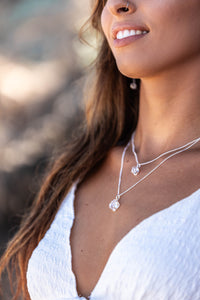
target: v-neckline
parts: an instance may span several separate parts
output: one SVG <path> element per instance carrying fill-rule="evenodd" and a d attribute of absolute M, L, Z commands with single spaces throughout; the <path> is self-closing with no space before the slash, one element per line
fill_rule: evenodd
<path fill-rule="evenodd" d="M 74 286 L 73 285 L 74 292 L 76 297 L 81 300 L 82 299 L 87 300 L 87 298 L 91 299 L 95 293 L 95 292 L 103 279 L 104 275 L 106 272 L 110 263 L 111 263 L 113 257 L 117 251 L 117 250 L 124 242 L 127 239 L 147 223 L 148 223 L 153 219 L 165 213 L 167 213 L 171 211 L 171 210 L 188 201 L 189 198 L 194 197 L 196 200 L 196 196 L 200 193 L 200 188 L 196 190 L 189 195 L 179 200 L 173 204 L 166 208 L 159 211 L 144 219 L 139 223 L 128 231 L 119 241 L 113 248 L 101 273 L 96 283 L 89 296 L 88 297 L 82 296 L 80 296 L 77 290 L 77 282 L 75 273 L 73 272 L 72 263 L 72 250 L 70 240 L 71 232 L 73 225 L 75 221 L 75 208 L 74 210 L 75 195 L 78 183 L 74 183 L 73 189 L 71 190 L 72 194 L 71 204 L 72 220 L 72 221 L 69 233 L 69 243 L 70 263 L 71 261 L 70 269 Z"/>

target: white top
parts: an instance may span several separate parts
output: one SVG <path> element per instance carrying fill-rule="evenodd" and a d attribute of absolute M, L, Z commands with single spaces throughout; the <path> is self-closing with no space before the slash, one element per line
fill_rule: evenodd
<path fill-rule="evenodd" d="M 90 299 L 93 300 L 200 300 L 200 189 L 188 197 L 174 204 L 168 208 L 154 214 L 143 221 L 127 233 L 113 250 L 97 284 L 91 294 Z M 85 297 L 79 297 L 76 290 L 76 280 L 72 270 L 70 240 L 70 234 L 74 218 L 74 197 L 76 185 L 74 185 L 64 200 L 50 228 L 33 253 L 29 261 L 27 273 L 27 281 L 29 293 L 32 300 L 71 300 L 80 299 L 85 300 Z"/>

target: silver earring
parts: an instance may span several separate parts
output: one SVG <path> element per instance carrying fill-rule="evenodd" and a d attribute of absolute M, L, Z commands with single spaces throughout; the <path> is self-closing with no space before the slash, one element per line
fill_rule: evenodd
<path fill-rule="evenodd" d="M 132 81 L 130 85 L 130 87 L 132 90 L 136 90 L 137 88 L 137 84 L 135 79 L 132 79 Z"/>
<path fill-rule="evenodd" d="M 126 11 L 128 11 L 129 7 L 129 1 L 127 1 L 126 7 Z"/>

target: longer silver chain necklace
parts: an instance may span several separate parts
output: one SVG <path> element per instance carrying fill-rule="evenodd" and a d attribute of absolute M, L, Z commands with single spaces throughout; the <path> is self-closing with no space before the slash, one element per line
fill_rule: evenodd
<path fill-rule="evenodd" d="M 188 143 L 183 146 L 168 151 L 160 155 L 154 159 L 150 161 L 143 163 L 143 165 L 146 164 L 156 161 L 157 159 L 163 157 L 164 155 L 171 154 L 165 158 L 156 166 L 149 172 L 139 180 L 131 186 L 124 191 L 120 193 L 121 181 L 123 169 L 125 155 L 127 150 L 130 145 L 131 141 L 126 145 L 123 151 L 121 159 L 121 164 L 118 183 L 118 188 L 116 197 L 110 202 L 109 207 L 113 212 L 117 211 L 118 210 L 120 206 L 120 202 L 119 201 L 121 197 L 122 196 L 131 190 L 137 185 L 147 178 L 150 175 L 169 159 L 176 155 L 185 151 L 189 149 L 193 146 L 200 141 L 200 137 Z M 137 158 L 136 163 L 137 165 L 138 160 L 138 158 Z M 137 155 L 137 153 L 135 157 L 136 159 Z"/>

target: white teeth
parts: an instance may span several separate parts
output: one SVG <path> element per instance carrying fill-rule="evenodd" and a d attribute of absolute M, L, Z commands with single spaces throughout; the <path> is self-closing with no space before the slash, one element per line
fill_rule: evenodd
<path fill-rule="evenodd" d="M 129 36 L 130 36 L 130 34 L 129 30 L 124 30 L 123 33 L 123 37 L 125 38 Z"/>
<path fill-rule="evenodd" d="M 116 36 L 117 39 L 121 39 L 131 36 L 145 34 L 147 33 L 147 31 L 135 30 L 131 29 L 133 30 L 129 30 L 125 29 L 126 30 L 120 31 L 118 32 Z"/>
<path fill-rule="evenodd" d="M 120 30 L 117 34 L 117 39 L 123 39 L 123 32 L 121 31 Z"/>

